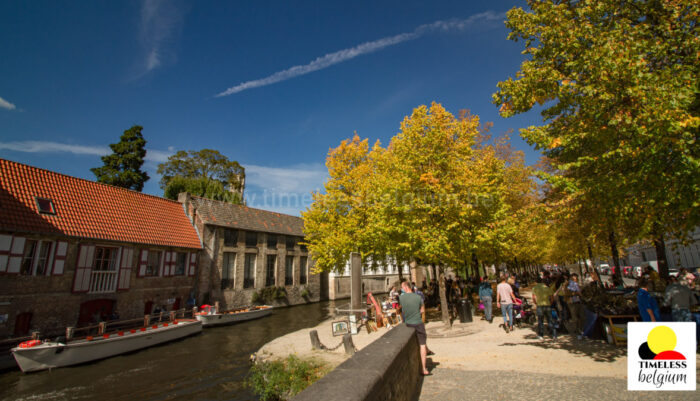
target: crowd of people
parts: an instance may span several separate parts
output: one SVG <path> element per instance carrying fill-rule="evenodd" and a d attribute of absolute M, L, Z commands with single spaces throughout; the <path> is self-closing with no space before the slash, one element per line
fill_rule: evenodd
<path fill-rule="evenodd" d="M 542 270 L 537 273 L 527 272 L 519 275 L 504 273 L 500 275 L 497 281 L 486 276 L 467 278 L 447 276 L 445 280 L 446 297 L 449 310 L 456 316 L 457 302 L 466 297 L 477 296 L 486 321 L 493 323 L 493 306 L 500 310 L 503 320 L 503 327 L 506 332 L 511 332 L 514 328 L 514 309 L 527 302 L 520 293 L 521 287 L 531 285 L 532 301 L 537 319 L 536 331 L 538 338 L 543 339 L 545 334 L 545 322 L 552 340 L 557 340 L 557 333 L 567 329 L 580 340 L 583 336 L 586 316 L 582 296 L 582 287 L 593 285 L 609 290 L 636 291 L 640 317 L 644 321 L 657 321 L 661 319 L 657 298 L 659 294 L 663 294 L 662 305 L 670 306 L 672 321 L 693 321 L 690 308 L 698 303 L 697 297 L 694 293 L 695 275 L 682 270 L 677 277 L 671 277 L 669 284 L 660 293 L 659 274 L 649 266 L 637 281 L 636 287 L 626 287 L 623 281 L 613 278 L 612 283 L 602 280 L 595 271 L 585 272 L 582 277 L 566 270 Z M 411 292 L 420 297 L 422 307 L 441 307 L 439 284 L 433 279 L 429 281 L 423 280 L 420 287 L 414 283 L 404 282 Z M 393 303 L 397 308 L 400 303 L 400 292 L 394 286 L 390 294 Z"/>
<path fill-rule="evenodd" d="M 559 332 L 567 326 L 572 335 L 576 335 L 579 340 L 583 338 L 586 313 L 582 295 L 582 288 L 590 285 L 615 290 L 637 291 L 639 313 L 643 321 L 659 321 L 661 316 L 656 298 L 649 290 L 658 288 L 659 277 L 655 270 L 648 268 L 637 282 L 637 288 L 626 287 L 622 281 L 610 283 L 602 281 L 595 271 L 585 272 L 580 282 L 578 274 L 564 270 L 529 272 L 519 275 L 504 273 L 500 275 L 494 292 L 493 281 L 487 276 L 468 279 L 448 276 L 445 280 L 446 298 L 451 310 L 461 298 L 477 295 L 487 321 L 493 323 L 493 302 L 500 309 L 503 319 L 503 328 L 508 333 L 514 330 L 514 308 L 527 302 L 520 293 L 521 287 L 536 283 L 531 287 L 532 301 L 537 319 L 536 333 L 540 341 L 544 339 L 546 321 L 549 334 L 554 342 Z M 416 330 L 424 376 L 430 374 L 426 367 L 426 356 L 433 354 L 426 345 L 427 337 L 425 326 L 425 308 L 431 306 L 440 307 L 439 284 L 434 279 L 429 282 L 423 280 L 419 288 L 415 283 L 403 281 L 399 289 L 392 287 L 390 297 L 393 306 L 400 309 L 405 323 Z M 693 290 L 695 285 L 695 276 L 682 270 L 677 277 L 671 277 L 670 282 L 664 289 L 663 304 L 670 307 L 673 321 L 693 321 L 690 308 L 699 302 Z"/>

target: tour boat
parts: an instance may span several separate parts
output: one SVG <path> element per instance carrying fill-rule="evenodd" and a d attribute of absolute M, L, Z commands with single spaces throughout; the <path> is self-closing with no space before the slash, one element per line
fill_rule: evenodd
<path fill-rule="evenodd" d="M 86 363 L 146 348 L 200 333 L 202 329 L 202 322 L 192 319 L 178 319 L 171 322 L 159 323 L 139 328 L 92 336 L 67 342 L 33 340 L 24 342 L 11 350 L 15 360 L 23 372 L 31 372 Z"/>
<path fill-rule="evenodd" d="M 219 312 L 216 307 L 207 305 L 202 305 L 202 311 L 196 314 L 197 320 L 201 321 L 204 327 L 209 327 L 234 323 L 263 317 L 272 314 L 273 306 L 266 305 L 258 306 L 253 306 L 232 310 Z"/>

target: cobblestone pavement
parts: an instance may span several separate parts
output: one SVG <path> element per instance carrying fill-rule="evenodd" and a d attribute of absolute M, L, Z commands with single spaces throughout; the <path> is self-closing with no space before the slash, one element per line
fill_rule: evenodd
<path fill-rule="evenodd" d="M 434 367 L 431 376 L 424 377 L 419 400 L 424 401 L 491 400 L 538 400 L 659 400 L 685 400 L 698 399 L 698 392 L 628 392 L 626 380 L 609 378 L 560 376 L 510 371 L 498 371 L 482 372 Z"/>

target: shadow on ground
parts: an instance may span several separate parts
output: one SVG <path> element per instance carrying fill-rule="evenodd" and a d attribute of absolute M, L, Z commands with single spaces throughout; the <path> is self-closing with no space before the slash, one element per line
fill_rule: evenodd
<path fill-rule="evenodd" d="M 530 346 L 553 350 L 565 350 L 573 354 L 588 357 L 597 362 L 613 362 L 622 357 L 626 357 L 626 348 L 616 347 L 597 340 L 578 340 L 569 335 L 559 337 L 557 341 L 552 341 L 548 336 L 543 340 L 537 340 L 537 335 L 533 333 L 523 336 L 527 340 L 534 340 L 536 341 L 520 342 L 504 343 L 499 346 Z"/>

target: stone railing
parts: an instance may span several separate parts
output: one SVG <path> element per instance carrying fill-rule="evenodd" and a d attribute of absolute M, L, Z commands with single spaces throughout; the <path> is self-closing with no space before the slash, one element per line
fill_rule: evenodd
<path fill-rule="evenodd" d="M 395 327 L 337 367 L 325 376 L 292 399 L 296 401 L 318 401 L 322 400 L 345 401 L 378 400 L 418 400 L 422 383 L 422 377 L 420 373 L 420 360 L 418 343 L 413 329 L 402 324 Z"/>

